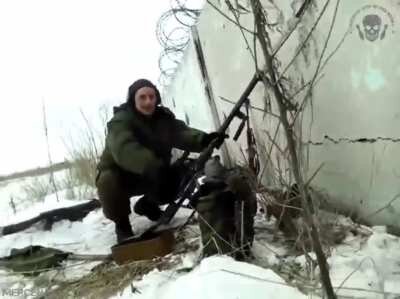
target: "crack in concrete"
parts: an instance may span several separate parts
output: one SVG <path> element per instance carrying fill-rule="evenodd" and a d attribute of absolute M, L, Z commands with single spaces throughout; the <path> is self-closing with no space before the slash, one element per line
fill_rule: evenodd
<path fill-rule="evenodd" d="M 351 143 L 374 143 L 379 141 L 400 142 L 400 138 L 381 137 L 371 138 L 359 138 L 355 139 L 345 138 L 341 138 L 335 139 L 325 134 L 324 139 L 330 141 L 335 144 L 344 143 L 342 142 Z M 324 145 L 324 141 L 318 142 L 308 141 L 307 144 L 315 145 L 317 146 Z"/>

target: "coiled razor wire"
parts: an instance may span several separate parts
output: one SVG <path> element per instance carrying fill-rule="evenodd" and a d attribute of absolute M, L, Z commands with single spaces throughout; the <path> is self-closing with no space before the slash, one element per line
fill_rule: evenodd
<path fill-rule="evenodd" d="M 158 82 L 163 88 L 169 85 L 175 72 L 179 65 L 183 57 L 184 52 L 189 43 L 191 35 L 191 27 L 196 24 L 199 15 L 201 10 L 196 8 L 187 8 L 187 1 L 177 0 L 171 0 L 171 9 L 162 14 L 157 23 L 156 35 L 160 44 L 163 49 L 159 58 L 159 68 L 161 72 Z"/>

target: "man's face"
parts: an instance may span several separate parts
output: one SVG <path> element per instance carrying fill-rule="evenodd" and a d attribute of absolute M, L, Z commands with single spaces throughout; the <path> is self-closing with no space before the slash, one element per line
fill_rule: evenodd
<path fill-rule="evenodd" d="M 151 115 L 154 113 L 156 105 L 157 100 L 156 93 L 154 89 L 150 87 L 143 87 L 139 89 L 138 89 L 135 95 L 135 106 L 137 110 L 141 113 L 145 115 Z"/>

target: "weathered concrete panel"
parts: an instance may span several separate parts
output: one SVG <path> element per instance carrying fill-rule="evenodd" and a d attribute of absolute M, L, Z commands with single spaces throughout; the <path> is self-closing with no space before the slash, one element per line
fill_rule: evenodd
<path fill-rule="evenodd" d="M 375 1 L 371 0 L 341 1 L 338 7 L 335 24 L 320 64 L 320 59 L 336 8 L 336 1 L 330 1 L 306 48 L 301 51 L 286 72 L 292 83 L 288 91 L 291 95 L 312 78 L 318 65 L 321 71 L 305 112 L 297 124 L 297 134 L 304 144 L 304 168 L 308 177 L 323 162 L 323 168 L 313 181 L 315 187 L 328 193 L 334 206 L 355 212 L 372 223 L 392 225 L 399 228 L 400 199 L 378 214 L 370 215 L 385 205 L 399 193 L 400 158 L 398 154 L 400 137 L 398 130 L 400 123 L 400 55 L 400 2 L 395 0 Z M 220 119 L 228 114 L 233 105 L 220 97 L 236 102 L 256 70 L 255 65 L 248 47 L 253 48 L 252 34 L 242 30 L 207 4 L 197 25 Z M 251 109 L 251 118 L 258 144 L 262 164 L 267 166 L 264 178 L 265 183 L 278 184 L 277 172 L 289 179 L 287 156 L 271 145 L 270 136 L 274 136 L 279 122 L 274 116 L 264 113 L 266 94 L 270 96 L 270 112 L 278 114 L 273 97 L 259 84 L 251 96 L 251 102 L 257 109 Z M 177 106 L 187 112 L 195 125 L 211 130 L 213 123 L 201 83 L 201 78 L 191 45 L 173 84 L 167 93 L 169 97 L 179 98 Z M 315 5 L 307 12 L 302 21 L 277 55 L 280 62 L 279 71 L 284 71 L 324 8 L 324 1 L 314 1 Z M 273 47 L 277 47 L 282 39 L 282 32 L 286 32 L 295 21 L 294 14 L 304 1 L 288 0 L 278 2 L 262 1 L 271 21 L 281 24 L 271 35 Z M 231 140 L 227 142 L 230 154 L 238 161 L 243 160 L 241 149 L 245 149 L 245 135 L 236 142 Z M 254 31 L 252 14 L 244 14 L 240 16 L 240 23 L 250 31 Z M 234 20 L 224 1 L 213 1 L 215 6 Z M 284 151 L 285 139 L 281 126 L 277 130 L 277 143 Z M 381 23 L 377 27 L 367 27 L 378 19 L 367 15 L 378 15 Z M 257 47 L 258 66 L 262 67 L 263 60 L 261 50 Z M 293 99 L 297 102 L 301 102 L 306 93 L 302 91 Z M 230 129 L 232 137 L 240 121 L 235 120 Z M 380 31 L 375 37 L 368 31 L 373 28 Z M 249 8 L 248 1 L 239 1 L 242 6 Z M 273 163 L 269 163 L 267 155 L 270 151 Z M 189 100 L 184 100 L 190 94 L 194 96 Z M 242 35 L 248 39 L 247 45 Z"/>

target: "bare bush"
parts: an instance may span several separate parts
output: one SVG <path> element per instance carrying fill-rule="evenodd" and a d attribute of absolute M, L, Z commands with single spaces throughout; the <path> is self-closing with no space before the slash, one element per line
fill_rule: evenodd
<path fill-rule="evenodd" d="M 24 181 L 21 185 L 21 190 L 26 198 L 31 200 L 44 201 L 45 197 L 53 192 L 54 192 L 53 187 L 53 185 L 50 179 L 46 176 L 47 177 L 35 177 L 31 179 Z"/>
<path fill-rule="evenodd" d="M 93 189 L 95 188 L 96 166 L 99 160 L 100 152 L 104 148 L 105 133 L 104 128 L 108 118 L 107 107 L 102 106 L 99 111 L 97 123 L 100 123 L 102 129 L 96 129 L 96 127 L 81 110 L 82 119 L 84 120 L 85 126 L 79 130 L 79 137 L 73 138 L 63 139 L 68 154 L 67 161 L 63 163 L 69 166 L 65 168 L 55 170 L 65 170 L 62 174 L 56 175 L 51 164 L 46 174 L 39 176 L 35 176 L 25 180 L 21 184 L 21 189 L 24 197 L 31 200 L 35 200 L 44 201 L 46 196 L 54 193 L 58 190 L 66 190 L 66 199 L 85 199 L 93 194 Z"/>
<path fill-rule="evenodd" d="M 98 130 L 82 111 L 80 112 L 85 123 L 85 127 L 81 129 L 80 139 L 71 138 L 67 141 L 64 140 L 64 144 L 68 152 L 68 159 L 71 163 L 71 167 L 65 179 L 64 185 L 68 190 L 78 186 L 90 188 L 95 188 L 95 180 L 97 172 L 96 167 L 99 161 L 101 151 L 104 147 L 104 142 L 106 133 L 104 129 L 106 127 L 106 123 L 108 119 L 108 110 L 106 106 L 102 106 L 99 110 L 99 119 L 102 129 Z"/>

